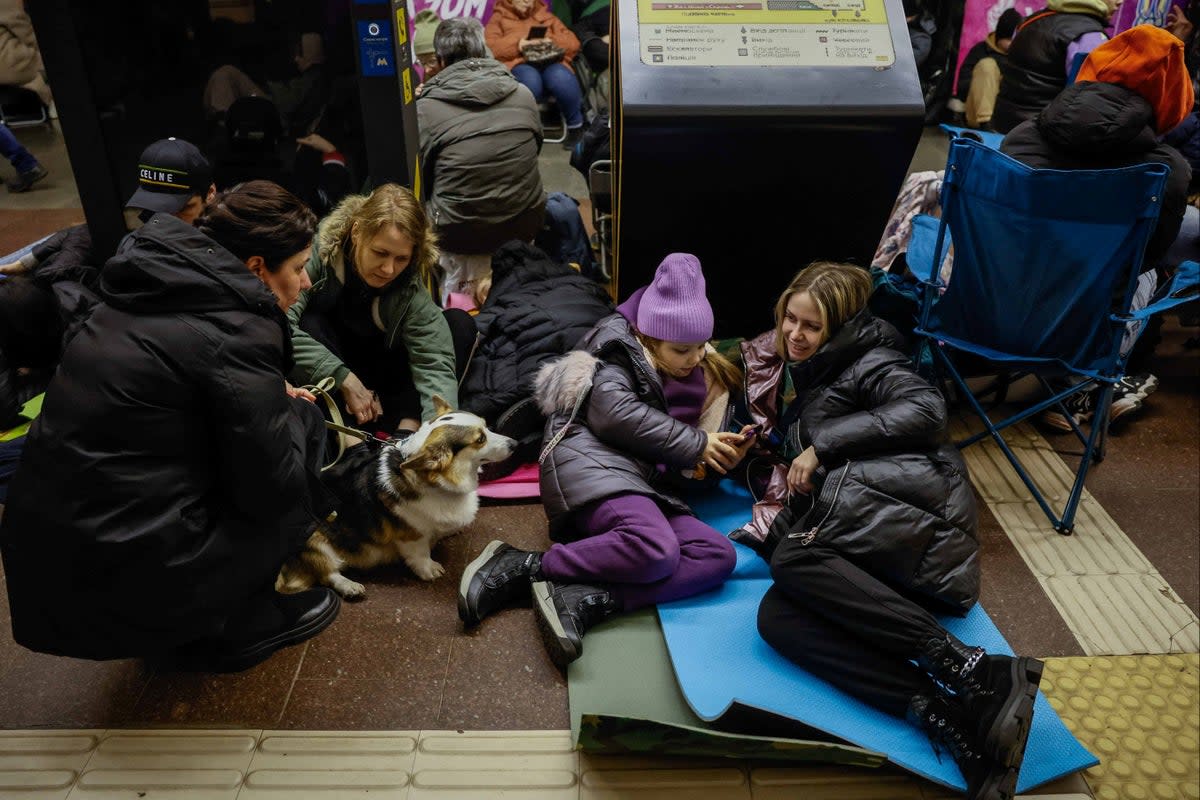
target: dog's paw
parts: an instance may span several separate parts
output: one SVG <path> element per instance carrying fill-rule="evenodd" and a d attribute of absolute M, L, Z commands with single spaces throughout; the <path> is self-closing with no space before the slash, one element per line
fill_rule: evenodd
<path fill-rule="evenodd" d="M 430 581 L 445 575 L 445 568 L 439 563 L 429 558 L 425 559 L 411 562 L 409 566 L 416 575 L 423 580 Z"/>
<path fill-rule="evenodd" d="M 353 601 L 358 600 L 365 599 L 367 593 L 364 585 L 346 578 L 340 574 L 331 576 L 329 580 L 330 587 L 344 599 Z"/>

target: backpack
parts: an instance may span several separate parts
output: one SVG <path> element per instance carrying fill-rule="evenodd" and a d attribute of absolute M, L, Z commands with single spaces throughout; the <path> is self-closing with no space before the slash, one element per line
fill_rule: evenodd
<path fill-rule="evenodd" d="M 554 192 L 549 195 L 546 202 L 544 225 L 535 240 L 535 245 L 557 262 L 578 265 L 581 273 L 589 278 L 597 279 L 597 268 L 577 200 L 562 192 Z"/>

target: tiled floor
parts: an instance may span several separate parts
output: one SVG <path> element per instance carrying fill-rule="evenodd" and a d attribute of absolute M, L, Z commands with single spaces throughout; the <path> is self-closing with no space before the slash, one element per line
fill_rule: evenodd
<path fill-rule="evenodd" d="M 485 507 L 469 530 L 444 542 L 436 556 L 447 566 L 448 576 L 429 585 L 414 580 L 401 567 L 370 574 L 366 601 L 345 606 L 337 622 L 313 642 L 285 651 L 245 674 L 226 676 L 160 672 L 141 662 L 92 663 L 32 654 L 12 643 L 5 596 L 0 591 L 0 727 L 181 727 L 185 728 L 454 730 L 561 729 L 568 724 L 565 682 L 543 653 L 529 611 L 506 611 L 471 633 L 463 633 L 455 611 L 456 576 L 490 538 L 504 538 L 519 545 L 546 546 L 546 522 L 537 504 Z M 1088 487 L 1194 612 L 1200 602 L 1200 487 L 1200 398 L 1197 394 L 1200 352 L 1183 350 L 1182 342 L 1197 331 L 1171 326 L 1154 366 L 1163 384 L 1140 417 L 1113 429 L 1109 458 L 1093 471 Z M 984 582 L 982 602 L 1016 650 L 1040 656 L 1081 655 L 1079 644 L 991 514 L 981 506 Z M 83 217 L 69 202 L 74 188 L 50 183 L 18 200 L 0 194 L 0 254 Z M 566 166 L 566 151 L 547 149 L 544 168 L 547 186 L 583 197 L 581 178 Z M 935 166 L 942 143 L 941 134 L 928 131 L 913 168 Z"/>

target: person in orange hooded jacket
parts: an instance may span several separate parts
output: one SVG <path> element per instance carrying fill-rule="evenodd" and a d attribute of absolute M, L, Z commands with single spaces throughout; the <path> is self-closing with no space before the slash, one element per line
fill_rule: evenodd
<path fill-rule="evenodd" d="M 562 147 L 570 149 L 583 131 L 582 92 L 570 65 L 580 48 L 579 39 L 545 5 L 542 0 L 498 0 L 485 30 L 485 40 L 494 57 L 510 69 L 517 80 L 529 89 L 537 102 L 542 103 L 547 93 L 553 96 L 566 122 L 567 134 Z M 525 50 L 540 38 L 547 39 L 565 52 L 560 61 L 535 65 L 526 61 Z M 534 28 L 544 28 L 544 37 L 530 35 Z"/>
<path fill-rule="evenodd" d="M 1157 289 L 1157 268 L 1172 266 L 1161 262 L 1181 229 L 1191 178 L 1190 164 L 1176 149 L 1159 140 L 1183 121 L 1193 109 L 1194 91 L 1185 63 L 1183 42 L 1167 31 L 1151 25 L 1138 25 L 1091 50 L 1079 71 L 1075 83 L 1062 90 L 1036 117 L 1017 126 L 1002 140 L 1000 151 L 1036 169 L 1079 170 L 1109 169 L 1153 162 L 1163 163 L 1170 168 L 1157 224 L 1147 244 L 1131 308 L 1137 310 L 1147 305 Z M 1144 400 L 1158 387 L 1158 379 L 1150 373 L 1126 374 L 1115 388 L 1110 413 L 1111 420 L 1142 409 Z M 1130 322 L 1122 346 L 1135 370 L 1154 344 L 1152 337 L 1144 337 L 1138 349 L 1134 350 L 1143 322 Z M 1091 420 L 1099 392 L 1078 393 L 1067 401 L 1066 408 L 1078 425 Z M 1053 430 L 1065 433 L 1073 430 L 1067 417 L 1055 408 L 1042 415 L 1042 421 Z"/>

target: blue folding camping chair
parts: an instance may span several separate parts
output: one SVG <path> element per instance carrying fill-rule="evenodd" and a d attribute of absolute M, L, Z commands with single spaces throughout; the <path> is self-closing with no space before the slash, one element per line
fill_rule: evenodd
<path fill-rule="evenodd" d="M 922 218 L 915 223 L 908 264 L 922 285 L 922 306 L 915 334 L 932 350 L 935 366 L 949 375 L 986 428 L 958 444 L 961 449 L 989 436 L 997 443 L 1058 532 L 1069 536 L 1089 466 L 1103 457 L 1103 443 L 1114 386 L 1124 375 L 1126 355 L 1120 351 L 1126 324 L 1196 298 L 1200 265 L 1185 261 L 1158 300 L 1137 311 L 1129 311 L 1145 247 L 1157 221 L 1168 167 L 1158 164 L 1089 171 L 1036 170 L 976 141 L 960 138 L 952 141 L 941 195 L 942 219 Z M 1085 450 L 1062 516 L 1057 516 L 1001 435 L 1002 430 L 1047 409 L 1055 405 L 1066 416 Z M 1049 397 L 995 424 L 968 386 L 954 360 L 963 353 L 993 363 L 1001 371 L 1036 376 Z M 1085 435 L 1062 404 L 1067 397 L 1102 387 L 1090 432 Z M 940 281 L 939 268 L 952 241 L 954 250 L 953 272 L 947 284 Z M 1079 381 L 1066 388 L 1052 389 L 1047 377 Z"/>

